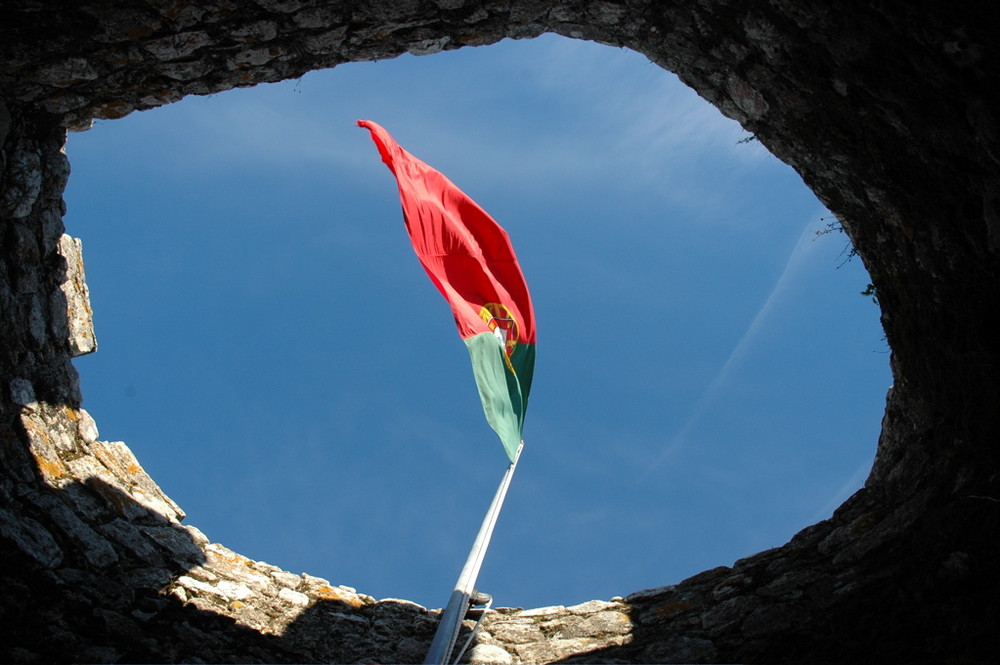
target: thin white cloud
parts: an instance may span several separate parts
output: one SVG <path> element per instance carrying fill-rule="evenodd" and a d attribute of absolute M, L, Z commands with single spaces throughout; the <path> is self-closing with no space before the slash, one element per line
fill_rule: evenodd
<path fill-rule="evenodd" d="M 353 124 L 358 117 L 369 117 L 385 125 L 407 149 L 454 177 L 457 183 L 498 182 L 527 191 L 541 186 L 566 188 L 615 173 L 616 189 L 649 188 L 688 207 L 702 207 L 714 197 L 688 175 L 692 162 L 713 154 L 753 164 L 771 156 L 758 145 L 736 145 L 743 131 L 671 75 L 635 52 L 547 35 L 531 42 L 510 42 L 482 49 L 506 49 L 491 75 L 495 85 L 471 89 L 442 82 L 439 108 L 413 108 L 400 103 L 407 96 L 406 72 L 419 71 L 422 60 L 403 63 L 347 63 L 332 70 L 311 73 L 299 80 L 230 91 L 223 95 L 190 98 L 150 114 L 161 114 L 151 131 L 174 134 L 177 147 L 174 168 L 188 170 L 194 160 L 224 169 L 309 167 L 344 172 L 365 172 L 382 167 L 366 148 L 366 137 Z M 476 109 L 489 108 L 497 95 L 523 93 L 525 100 L 518 115 L 485 120 Z M 547 126 L 554 114 L 562 124 L 579 123 L 580 135 Z M 404 77 L 399 86 L 387 85 L 394 75 Z M 366 78 L 358 75 L 359 68 L 372 74 Z M 198 112 L 209 105 L 212 113 Z M 468 67 L 482 66 L 476 59 Z"/>
<path fill-rule="evenodd" d="M 291 108 L 283 97 L 296 94 L 289 82 L 265 91 L 247 91 L 247 96 L 204 100 L 192 100 L 193 103 L 211 104 L 217 107 L 212 113 L 191 113 L 194 126 L 186 129 L 203 138 L 201 159 L 225 161 L 239 167 L 245 167 L 247 163 L 270 166 L 305 165 L 335 167 L 363 167 L 367 161 L 348 141 L 353 131 L 362 139 L 365 135 L 355 128 L 353 119 L 345 121 L 334 114 L 323 114 L 308 108 L 305 113 Z"/>
<path fill-rule="evenodd" d="M 872 461 L 865 461 L 860 465 L 851 476 L 830 498 L 821 508 L 809 518 L 808 522 L 811 524 L 830 517 L 837 508 L 849 497 L 855 492 L 860 489 L 871 470 L 872 465 Z"/>
<path fill-rule="evenodd" d="M 564 96 L 597 91 L 614 90 L 614 94 L 586 95 L 587 106 L 579 112 L 606 117 L 620 130 L 619 146 L 632 152 L 666 153 L 672 160 L 722 151 L 732 158 L 748 163 L 773 158 L 758 142 L 743 146 L 737 142 L 747 134 L 737 123 L 725 117 L 672 74 L 633 51 L 567 39 L 555 39 L 546 45 L 548 55 L 538 68 L 546 75 L 539 78 L 539 84 L 550 93 Z"/>
<path fill-rule="evenodd" d="M 788 287 L 792 283 L 800 269 L 805 265 L 805 258 L 815 245 L 811 242 L 815 237 L 815 218 L 811 218 L 805 225 L 791 253 L 781 274 L 747 328 L 714 378 L 699 398 L 691 414 L 660 454 L 649 466 L 640 480 L 645 481 L 669 458 L 688 442 L 691 434 L 710 408 L 714 405 L 735 370 L 758 338 L 766 321 Z"/>

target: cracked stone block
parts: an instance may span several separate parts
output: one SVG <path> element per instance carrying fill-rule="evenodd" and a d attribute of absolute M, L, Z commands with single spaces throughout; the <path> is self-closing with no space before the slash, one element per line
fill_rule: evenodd
<path fill-rule="evenodd" d="M 66 260 L 66 277 L 59 290 L 65 298 L 66 316 L 66 328 L 65 332 L 73 357 L 89 354 L 97 350 L 97 343 L 93 325 L 93 318 L 82 255 L 82 241 L 64 234 L 59 240 L 59 252 Z"/>

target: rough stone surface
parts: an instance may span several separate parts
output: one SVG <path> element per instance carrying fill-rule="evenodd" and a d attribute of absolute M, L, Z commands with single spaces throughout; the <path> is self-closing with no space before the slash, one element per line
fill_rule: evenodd
<path fill-rule="evenodd" d="M 1000 403 L 999 341 L 993 313 L 1000 299 L 1000 45 L 1000 19 L 987 3 L 860 2 L 841 7 L 816 0 L 749 3 L 732 0 L 509 0 L 485 3 L 456 0 L 82 0 L 71 4 L 28 0 L 0 6 L 0 492 L 0 660 L 22 662 L 420 662 L 436 625 L 437 612 L 398 599 L 377 600 L 344 586 L 246 559 L 182 523 L 184 512 L 159 490 L 124 444 L 100 441 L 96 425 L 83 409 L 72 357 L 95 349 L 79 243 L 64 234 L 62 194 L 69 174 L 64 132 L 183 98 L 292 77 L 345 62 L 434 52 L 551 32 L 634 49 L 670 70 L 792 166 L 837 217 L 872 276 L 892 357 L 893 379 L 871 477 L 830 519 L 802 530 L 788 544 L 666 586 L 573 607 L 490 610 L 470 662 L 992 662 L 1000 648 L 997 630 Z"/>
<path fill-rule="evenodd" d="M 61 286 L 61 294 L 55 298 L 52 314 L 53 324 L 57 329 L 56 334 L 67 339 L 72 357 L 96 352 L 97 344 L 93 326 L 93 316 L 89 298 L 89 290 L 86 283 L 82 252 L 82 244 L 80 240 L 63 234 L 59 241 L 59 252 L 66 262 L 66 277 Z"/>

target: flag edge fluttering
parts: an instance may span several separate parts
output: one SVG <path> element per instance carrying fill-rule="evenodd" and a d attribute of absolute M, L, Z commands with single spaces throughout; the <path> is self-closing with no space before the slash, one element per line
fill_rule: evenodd
<path fill-rule="evenodd" d="M 396 180 L 408 234 L 419 261 L 435 286 L 451 307 L 459 334 L 469 351 L 474 375 L 487 421 L 500 439 L 508 458 L 513 461 L 520 443 L 534 368 L 536 337 L 533 307 L 525 279 L 507 233 L 484 209 L 442 173 L 408 152 L 380 124 L 367 120 L 357 120 L 358 127 L 368 129 L 382 159 Z M 455 263 L 467 264 L 470 258 L 484 274 L 462 274 L 455 269 Z M 453 282 L 459 276 L 470 282 L 478 280 L 475 289 L 464 283 L 465 293 L 460 293 Z M 432 242 L 441 242 L 441 251 L 425 252 L 429 234 Z M 461 242 L 462 252 L 447 251 L 446 241 Z M 470 300 L 469 291 L 477 289 L 479 294 L 490 291 L 492 295 Z"/>

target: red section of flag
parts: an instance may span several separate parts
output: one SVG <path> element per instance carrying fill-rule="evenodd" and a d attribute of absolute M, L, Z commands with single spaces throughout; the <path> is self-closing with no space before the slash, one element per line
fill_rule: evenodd
<path fill-rule="evenodd" d="M 508 356 L 516 343 L 535 344 L 536 338 L 533 309 L 526 284 L 506 232 L 477 204 L 442 174 L 401 148 L 387 131 L 373 121 L 359 120 L 358 125 L 369 130 L 383 160 L 397 178 L 405 222 L 418 258 L 433 282 L 451 305 L 460 336 L 465 339 L 484 332 L 495 332 L 499 326 L 502 334 L 515 337 L 506 339 Z M 495 305 L 503 305 L 510 317 L 497 317 L 502 310 Z"/>

